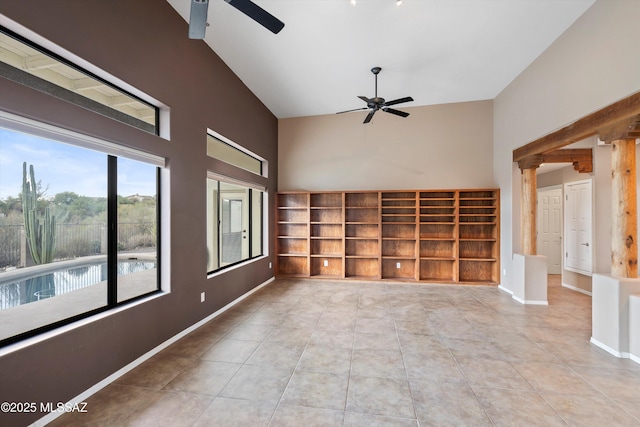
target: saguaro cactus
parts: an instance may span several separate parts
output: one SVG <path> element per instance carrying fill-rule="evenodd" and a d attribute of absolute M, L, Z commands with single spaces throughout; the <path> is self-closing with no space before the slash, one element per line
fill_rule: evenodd
<path fill-rule="evenodd" d="M 29 181 L 27 178 L 27 165 L 24 161 L 23 169 L 22 204 L 24 220 L 25 233 L 31 255 L 36 264 L 43 264 L 52 262 L 54 253 L 55 243 L 55 216 L 51 215 L 49 207 L 45 208 L 44 217 L 37 214 L 37 190 L 33 164 L 29 167 Z"/>

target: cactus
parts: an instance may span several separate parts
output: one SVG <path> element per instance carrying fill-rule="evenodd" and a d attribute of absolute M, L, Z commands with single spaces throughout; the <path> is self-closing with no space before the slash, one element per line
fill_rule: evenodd
<path fill-rule="evenodd" d="M 43 264 L 52 262 L 55 248 L 55 216 L 51 214 L 49 207 L 45 208 L 44 218 L 37 214 L 37 193 L 34 169 L 33 165 L 30 165 L 30 173 L 29 180 L 27 180 L 27 167 L 26 162 L 23 162 L 23 171 L 22 204 L 24 219 L 25 233 L 31 256 L 36 264 Z"/>

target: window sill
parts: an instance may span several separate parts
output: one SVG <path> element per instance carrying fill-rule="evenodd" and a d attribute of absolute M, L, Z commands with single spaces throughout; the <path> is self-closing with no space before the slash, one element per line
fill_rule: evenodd
<path fill-rule="evenodd" d="M 267 254 L 258 257 L 250 259 L 232 266 L 215 271 L 207 274 L 207 280 L 221 275 L 239 268 L 241 268 L 255 262 L 268 258 Z"/>

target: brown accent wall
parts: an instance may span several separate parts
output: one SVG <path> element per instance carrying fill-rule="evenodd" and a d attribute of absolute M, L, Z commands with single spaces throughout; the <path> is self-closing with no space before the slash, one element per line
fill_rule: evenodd
<path fill-rule="evenodd" d="M 147 352 L 272 277 L 273 273 L 266 258 L 210 279 L 206 278 L 206 179 L 207 169 L 230 173 L 235 171 L 206 156 L 206 129 L 210 128 L 268 160 L 270 175 L 261 182 L 273 192 L 277 185 L 277 120 L 270 112 L 202 41 L 187 39 L 187 24 L 165 0 L 49 0 L 11 0 L 0 3 L 0 13 L 155 98 L 170 108 L 170 140 L 157 137 L 4 79 L 0 77 L 0 109 L 167 157 L 170 176 L 170 210 L 162 213 L 170 217 L 170 260 L 170 293 L 103 318 L 0 357 L 0 401 L 33 402 L 57 402 L 71 399 Z M 27 425 L 45 414 L 0 414 L 0 425 Z M 206 303 L 199 302 L 201 291 L 207 291 Z M 268 253 L 274 253 L 271 240 Z M 274 206 L 272 194 L 268 206 Z"/>

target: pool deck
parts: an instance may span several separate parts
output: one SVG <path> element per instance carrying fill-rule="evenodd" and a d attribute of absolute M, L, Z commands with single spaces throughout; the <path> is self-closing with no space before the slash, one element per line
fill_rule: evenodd
<path fill-rule="evenodd" d="M 105 281 L 75 291 L 0 311 L 0 340 L 40 327 L 106 306 L 107 302 L 107 282 Z M 157 289 L 157 269 L 154 268 L 118 277 L 118 303 L 140 295 L 148 293 Z M 31 277 L 51 272 L 51 266 L 55 265 L 57 270 L 61 268 L 71 268 L 78 266 L 87 265 L 87 261 L 69 265 L 67 260 L 63 262 L 26 268 L 3 273 L 1 281 L 6 283 L 6 274 L 21 270 L 31 270 L 26 276 L 22 274 L 17 280 L 21 280 L 25 277 Z M 99 257 L 84 257 L 77 260 L 85 260 L 89 258 L 95 263 L 96 258 L 105 258 Z M 38 268 L 37 274 L 32 274 L 32 268 Z M 145 258 L 149 259 L 150 254 L 146 253 L 146 257 L 140 256 L 140 259 Z M 125 259 L 135 255 L 128 253 Z M 49 267 L 48 271 L 40 268 L 40 267 Z M 15 282 L 15 274 L 10 281 Z"/>

